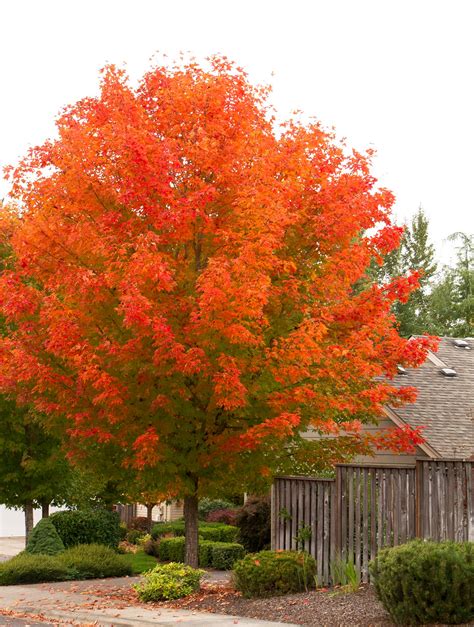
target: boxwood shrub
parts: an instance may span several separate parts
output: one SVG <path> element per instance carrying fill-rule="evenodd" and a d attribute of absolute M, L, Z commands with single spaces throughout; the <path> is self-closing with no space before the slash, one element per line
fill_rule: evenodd
<path fill-rule="evenodd" d="M 234 565 L 234 563 L 243 558 L 245 554 L 245 549 L 241 544 L 224 542 L 210 542 L 210 566 L 218 570 L 230 570 Z"/>
<path fill-rule="evenodd" d="M 237 527 L 220 523 L 199 522 L 199 534 L 202 539 L 210 541 L 227 542 L 236 542 L 239 531 Z M 184 521 L 178 521 L 170 523 L 158 523 L 153 527 L 151 535 L 155 539 L 169 536 L 180 537 L 185 535 L 185 528 Z"/>
<path fill-rule="evenodd" d="M 243 596 L 248 598 L 255 597 L 265 597 L 298 592 L 315 586 L 316 563 L 313 557 L 306 553 L 294 551 L 261 551 L 261 552 L 248 555 L 234 564 L 234 582 L 237 589 L 242 592 Z"/>
<path fill-rule="evenodd" d="M 72 570 L 76 571 L 81 579 L 88 579 L 127 576 L 132 574 L 132 566 L 125 560 L 123 556 L 118 554 L 112 549 L 103 545 L 93 544 L 88 544 L 84 545 L 77 545 L 68 549 L 58 556 L 61 563 Z"/>
<path fill-rule="evenodd" d="M 64 581 L 78 578 L 78 573 L 59 560 L 58 556 L 41 554 L 34 554 L 23 552 L 7 561 L 0 563 L 0 585 L 32 584 L 36 583 L 58 581 Z"/>
<path fill-rule="evenodd" d="M 42 518 L 36 525 L 29 536 L 26 551 L 32 554 L 36 554 L 55 555 L 65 550 L 64 545 L 53 524 L 49 518 Z"/>
<path fill-rule="evenodd" d="M 377 595 L 396 624 L 429 624 L 433 623 L 452 624 L 466 623 L 474 620 L 474 543 L 439 542 L 416 540 L 399 546 L 382 550 L 370 564 L 370 571 Z"/>
<path fill-rule="evenodd" d="M 91 544 L 95 543 L 116 548 L 121 538 L 120 521 L 118 513 L 105 510 L 70 510 L 54 513 L 49 517 L 66 548 L 80 544 Z"/>
<path fill-rule="evenodd" d="M 155 568 L 144 575 L 144 581 L 134 586 L 141 601 L 149 602 L 176 599 L 181 597 L 186 596 L 199 589 L 200 579 L 203 575 L 203 571 L 186 566 L 182 564 L 173 563 L 157 565 Z"/>
<path fill-rule="evenodd" d="M 158 557 L 160 561 L 180 562 L 184 562 L 185 554 L 185 538 L 183 536 L 179 537 L 163 538 L 159 541 L 158 549 Z"/>

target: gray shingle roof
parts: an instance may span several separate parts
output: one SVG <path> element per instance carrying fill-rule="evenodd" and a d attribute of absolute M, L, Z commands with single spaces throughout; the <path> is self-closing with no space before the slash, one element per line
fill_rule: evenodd
<path fill-rule="evenodd" d="M 466 339 L 470 349 L 455 347 L 454 338 L 443 337 L 441 340 L 438 352 L 429 354 L 424 364 L 419 369 L 407 369 L 406 374 L 396 376 L 392 383 L 398 387 L 405 386 L 415 386 L 418 390 L 418 396 L 415 403 L 391 409 L 405 422 L 413 426 L 424 425 L 423 436 L 427 443 L 442 457 L 474 459 L 474 338 Z M 456 371 L 456 376 L 448 377 L 442 374 L 443 365 Z"/>

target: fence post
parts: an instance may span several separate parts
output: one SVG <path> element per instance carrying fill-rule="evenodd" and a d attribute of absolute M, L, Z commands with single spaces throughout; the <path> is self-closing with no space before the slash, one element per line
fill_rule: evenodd
<path fill-rule="evenodd" d="M 274 479 L 271 488 L 271 550 L 276 550 L 276 532 L 277 534 L 276 525 L 276 510 L 275 487 L 275 483 L 276 479 Z"/>

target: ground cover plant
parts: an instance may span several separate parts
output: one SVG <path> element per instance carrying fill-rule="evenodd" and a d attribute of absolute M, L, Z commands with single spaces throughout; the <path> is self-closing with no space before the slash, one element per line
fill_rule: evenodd
<path fill-rule="evenodd" d="M 85 579 L 127 576 L 132 574 L 132 564 L 124 556 L 117 554 L 112 548 L 101 545 L 88 544 L 75 546 L 55 555 L 35 554 L 24 552 L 7 561 L 0 564 L 0 585 L 8 585 Z"/>
<path fill-rule="evenodd" d="M 200 580 L 205 571 L 192 568 L 183 564 L 171 563 L 157 565 L 153 570 L 145 574 L 143 582 L 134 586 L 140 600 L 147 602 L 175 599 L 189 595 L 199 589 Z"/>
<path fill-rule="evenodd" d="M 234 564 L 233 571 L 234 584 L 244 597 L 263 597 L 280 595 L 303 591 L 315 587 L 316 563 L 313 557 L 298 551 L 262 551 L 254 554 L 249 554 Z"/>
<path fill-rule="evenodd" d="M 39 554 L 54 555 L 64 551 L 65 547 L 53 524 L 49 518 L 42 518 L 33 529 L 28 538 L 26 549 L 27 552 L 33 554 Z"/>
<path fill-rule="evenodd" d="M 468 623 L 474 619 L 474 543 L 437 542 L 417 540 L 405 544 L 380 551 L 370 565 L 370 571 L 377 595 L 396 624 L 451 624 Z"/>

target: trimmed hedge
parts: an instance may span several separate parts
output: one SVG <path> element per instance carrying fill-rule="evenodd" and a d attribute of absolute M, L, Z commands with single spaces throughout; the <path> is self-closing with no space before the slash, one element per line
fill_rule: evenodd
<path fill-rule="evenodd" d="M 54 513 L 49 517 L 66 548 L 80 544 L 100 544 L 114 548 L 117 547 L 121 537 L 120 520 L 118 513 L 105 510 L 70 510 Z"/>
<path fill-rule="evenodd" d="M 241 544 L 224 542 L 211 542 L 210 553 L 212 567 L 218 570 L 229 570 L 233 568 L 234 564 L 245 556 L 245 549 Z"/>
<path fill-rule="evenodd" d="M 55 555 L 65 550 L 65 547 L 53 524 L 49 518 L 42 518 L 37 524 L 32 531 L 28 539 L 28 543 L 25 551 L 32 554 Z"/>
<path fill-rule="evenodd" d="M 81 579 L 86 579 L 116 577 L 126 576 L 132 574 L 132 567 L 123 557 L 115 552 L 110 548 L 102 545 L 94 544 L 88 544 L 84 545 L 78 545 L 68 549 L 57 557 L 67 567 L 79 573 Z"/>
<path fill-rule="evenodd" d="M 78 573 L 72 570 L 57 558 L 58 556 L 39 554 L 34 554 L 23 552 L 9 560 L 0 564 L 0 585 L 32 584 L 36 583 L 58 581 L 64 581 L 78 578 Z"/>
<path fill-rule="evenodd" d="M 211 541 L 199 540 L 199 563 L 200 567 L 210 567 L 221 570 L 231 569 L 234 563 L 245 555 L 245 550 L 242 545 L 235 543 L 213 542 Z M 185 558 L 185 537 L 176 537 L 174 538 L 162 538 L 158 545 L 158 558 L 162 561 L 178 562 L 179 563 L 184 562 Z"/>
<path fill-rule="evenodd" d="M 221 523 L 199 522 L 199 534 L 202 539 L 210 541 L 223 542 L 236 542 L 239 531 L 237 527 Z M 154 525 L 151 534 L 153 539 L 157 539 L 165 536 L 184 537 L 185 533 L 185 528 L 184 521 L 177 521 L 170 523 L 158 523 Z"/>
<path fill-rule="evenodd" d="M 158 548 L 158 557 L 160 561 L 166 561 L 184 563 L 185 553 L 185 540 L 184 535 L 180 537 L 162 538 L 159 543 Z"/>
<path fill-rule="evenodd" d="M 316 562 L 313 557 L 306 553 L 294 551 L 262 551 L 258 553 L 248 555 L 234 564 L 234 582 L 237 589 L 242 592 L 243 596 L 248 598 L 255 597 L 266 597 L 299 592 L 315 586 Z"/>
<path fill-rule="evenodd" d="M 415 540 L 399 546 L 382 550 L 370 564 L 370 571 L 377 596 L 396 624 L 453 624 L 466 623 L 474 620 L 474 542 L 459 543 Z"/>
<path fill-rule="evenodd" d="M 140 601 L 149 602 L 168 600 L 180 598 L 198 590 L 203 571 L 181 564 L 172 563 L 155 566 L 155 568 L 144 575 L 144 582 L 135 585 L 134 587 L 138 594 Z"/>

